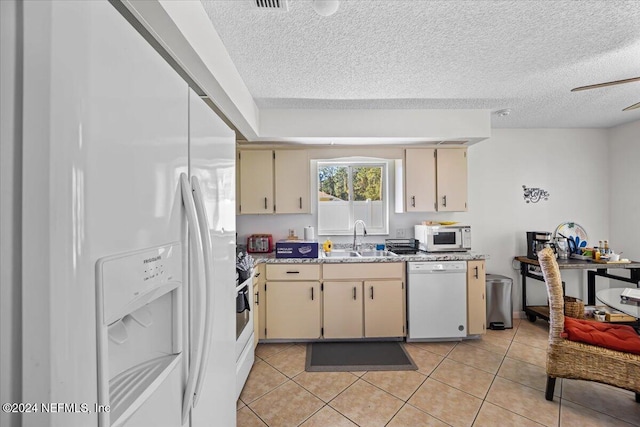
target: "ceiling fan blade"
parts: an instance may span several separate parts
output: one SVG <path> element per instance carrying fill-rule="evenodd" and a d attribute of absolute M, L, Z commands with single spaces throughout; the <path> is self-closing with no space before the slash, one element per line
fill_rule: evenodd
<path fill-rule="evenodd" d="M 640 102 L 634 104 L 623 109 L 622 111 L 627 111 L 636 109 L 640 108 Z"/>
<path fill-rule="evenodd" d="M 638 81 L 640 81 L 640 77 L 635 77 L 633 78 L 632 78 L 620 80 L 608 82 L 596 84 L 584 86 L 571 89 L 571 92 L 586 90 L 593 89 L 610 86 L 627 83 Z"/>

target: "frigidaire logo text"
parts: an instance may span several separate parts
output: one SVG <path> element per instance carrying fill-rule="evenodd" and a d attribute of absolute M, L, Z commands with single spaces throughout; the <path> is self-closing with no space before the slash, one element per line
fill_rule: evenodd
<path fill-rule="evenodd" d="M 143 263 L 148 263 L 157 261 L 161 259 L 161 255 L 158 255 L 158 256 L 147 259 L 144 260 Z"/>

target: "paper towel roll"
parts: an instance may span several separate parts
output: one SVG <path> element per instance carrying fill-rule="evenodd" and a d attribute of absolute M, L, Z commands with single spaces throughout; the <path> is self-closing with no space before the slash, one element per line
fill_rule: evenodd
<path fill-rule="evenodd" d="M 310 241 L 315 240 L 315 234 L 314 227 L 310 226 L 304 228 L 304 240 L 306 241 Z"/>

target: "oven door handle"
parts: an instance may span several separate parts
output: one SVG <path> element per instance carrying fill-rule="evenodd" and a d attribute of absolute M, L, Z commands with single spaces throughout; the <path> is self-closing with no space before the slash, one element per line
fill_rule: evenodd
<path fill-rule="evenodd" d="M 201 358 L 202 354 L 201 347 L 204 337 L 204 315 L 205 307 L 204 288 L 204 283 L 201 277 L 200 258 L 203 252 L 201 238 L 198 232 L 198 228 L 197 216 L 191 189 L 186 174 L 182 173 L 180 177 L 180 182 L 183 202 L 187 219 L 190 239 L 191 244 L 195 245 L 195 249 L 192 253 L 190 259 L 193 264 L 193 271 L 196 273 L 191 277 L 190 292 L 190 296 L 195 303 L 193 313 L 193 333 L 191 336 L 193 344 L 191 348 L 192 359 L 189 368 L 188 377 L 183 398 L 182 411 L 182 424 L 185 424 L 191 411 L 196 384 L 197 374 L 201 365 Z"/>
<path fill-rule="evenodd" d="M 204 267 L 205 277 L 204 296 L 206 303 L 204 336 L 202 348 L 202 356 L 196 384 L 194 400 L 194 407 L 197 405 L 207 369 L 207 365 L 210 351 L 212 330 L 213 314 L 213 303 L 212 299 L 213 279 L 213 254 L 206 209 L 204 205 L 204 200 L 198 178 L 192 175 L 191 181 L 191 185 L 203 248 Z"/>

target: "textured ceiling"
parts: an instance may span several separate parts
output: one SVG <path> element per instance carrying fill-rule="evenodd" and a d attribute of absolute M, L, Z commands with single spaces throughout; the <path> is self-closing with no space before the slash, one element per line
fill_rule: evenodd
<path fill-rule="evenodd" d="M 574 93 L 570 89 L 579 86 L 640 76 L 640 1 L 499 1 L 343 0 L 336 14 L 323 18 L 314 12 L 310 1 L 289 0 L 289 12 L 259 11 L 251 0 L 203 1 L 204 6 L 247 87 L 260 108 L 321 108 L 336 109 L 365 108 L 512 109 L 508 117 L 492 117 L 492 127 L 543 128 L 570 127 L 609 127 L 640 119 L 640 110 L 621 112 L 624 107 L 640 102 L 640 82 Z"/>

